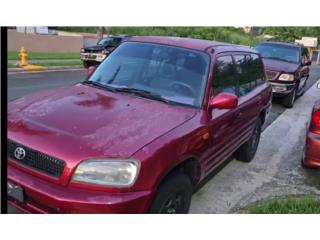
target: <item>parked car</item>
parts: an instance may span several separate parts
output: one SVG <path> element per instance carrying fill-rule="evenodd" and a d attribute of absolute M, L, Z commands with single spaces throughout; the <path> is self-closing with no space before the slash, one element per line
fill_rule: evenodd
<path fill-rule="evenodd" d="M 184 38 L 156 37 L 134 37 L 120 45 L 100 64 L 84 82 L 57 90 L 51 90 L 18 99 L 9 103 L 8 126 L 8 184 L 10 184 L 8 202 L 24 212 L 67 213 L 188 213 L 193 189 L 212 171 L 234 154 L 238 160 L 249 162 L 253 159 L 259 143 L 261 128 L 271 107 L 272 90 L 270 84 L 265 81 L 264 67 L 258 52 L 252 49 L 216 42 Z"/>
<path fill-rule="evenodd" d="M 256 50 L 260 53 L 265 65 L 267 80 L 271 83 L 273 91 L 273 96 L 276 98 L 282 98 L 283 105 L 288 108 L 292 108 L 297 97 L 303 96 L 309 75 L 311 62 L 309 58 L 307 49 L 301 45 L 279 42 L 272 42 L 270 41 L 261 43 L 256 46 Z"/>
<path fill-rule="evenodd" d="M 82 48 L 81 47 L 80 53 L 80 57 L 83 62 L 84 67 L 87 68 L 90 66 L 92 66 L 100 64 L 105 58 L 107 56 L 123 41 L 127 39 L 129 37 L 126 35 L 121 35 L 117 36 L 110 36 L 102 39 L 97 43 L 98 44 L 93 46 Z"/>
<path fill-rule="evenodd" d="M 311 116 L 311 120 L 308 129 L 307 127 L 306 144 L 302 163 L 304 167 L 320 168 L 320 99 L 315 103 Z M 320 90 L 320 82 L 318 82 L 317 86 Z"/>

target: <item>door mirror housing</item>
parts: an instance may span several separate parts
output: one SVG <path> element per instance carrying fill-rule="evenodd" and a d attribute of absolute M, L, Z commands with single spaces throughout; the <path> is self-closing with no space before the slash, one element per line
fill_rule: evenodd
<path fill-rule="evenodd" d="M 316 86 L 319 90 L 320 88 L 320 81 L 318 81 Z"/>
<path fill-rule="evenodd" d="M 95 71 L 96 67 L 97 66 L 90 66 L 87 70 L 87 76 L 89 76 Z"/>
<path fill-rule="evenodd" d="M 238 98 L 236 95 L 229 93 L 221 93 L 216 96 L 212 97 L 211 98 L 209 102 L 209 109 L 235 109 L 238 105 Z"/>

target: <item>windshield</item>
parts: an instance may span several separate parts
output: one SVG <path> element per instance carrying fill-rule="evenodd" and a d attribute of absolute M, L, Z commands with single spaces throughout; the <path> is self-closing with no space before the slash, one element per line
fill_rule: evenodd
<path fill-rule="evenodd" d="M 275 44 L 261 44 L 256 46 L 256 50 L 261 54 L 262 58 L 274 59 L 292 63 L 299 63 L 300 59 L 299 48 L 295 47 L 279 45 Z"/>
<path fill-rule="evenodd" d="M 98 45 L 102 45 L 111 44 L 113 40 L 114 39 L 108 38 L 103 38 L 105 39 L 101 39 L 98 43 Z"/>
<path fill-rule="evenodd" d="M 135 92 L 138 90 L 154 94 L 172 102 L 179 103 L 196 107 L 200 107 L 202 102 L 209 66 L 209 57 L 206 53 L 164 45 L 144 43 L 127 42 L 122 44 L 103 61 L 93 74 L 87 81 L 97 82 L 106 86 L 121 89 L 129 88 Z"/>

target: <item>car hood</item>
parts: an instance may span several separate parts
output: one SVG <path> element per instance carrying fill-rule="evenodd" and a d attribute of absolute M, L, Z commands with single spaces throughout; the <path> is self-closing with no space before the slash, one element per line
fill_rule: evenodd
<path fill-rule="evenodd" d="M 271 59 L 269 59 L 263 58 L 263 62 L 266 70 L 270 70 L 280 72 L 293 73 L 299 68 L 299 64 L 295 63 L 288 63 L 288 62 Z"/>
<path fill-rule="evenodd" d="M 108 45 L 96 45 L 92 46 L 83 48 L 88 51 L 102 51 L 106 48 L 111 46 Z"/>
<path fill-rule="evenodd" d="M 107 91 L 80 84 L 69 87 L 40 93 L 21 98 L 9 103 L 8 110 L 8 137 L 12 140 L 31 148 L 61 159 L 68 160 L 71 166 L 86 158 L 108 157 L 123 158 L 129 157 L 138 150 L 158 137 L 190 119 L 196 114 L 197 109 L 171 105 L 156 101 Z"/>

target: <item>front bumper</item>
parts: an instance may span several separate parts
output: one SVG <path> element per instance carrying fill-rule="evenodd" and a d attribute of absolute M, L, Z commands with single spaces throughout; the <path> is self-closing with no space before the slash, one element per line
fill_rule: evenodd
<path fill-rule="evenodd" d="M 101 53 L 80 53 L 80 59 L 83 61 L 92 61 L 101 62 L 105 59 L 106 55 Z"/>
<path fill-rule="evenodd" d="M 276 97 L 281 97 L 285 96 L 289 94 L 293 91 L 295 87 L 295 83 L 276 83 L 270 82 L 270 83 L 272 87 L 273 96 Z"/>
<path fill-rule="evenodd" d="M 47 182 L 43 180 L 21 171 L 10 165 L 8 167 L 8 180 L 17 185 L 23 187 L 25 200 L 23 203 L 16 200 L 8 196 L 8 204 L 25 213 L 145 213 L 148 211 L 152 193 L 151 191 L 126 192 L 124 193 L 110 193 L 99 191 L 87 190 L 69 187 Z"/>
<path fill-rule="evenodd" d="M 310 132 L 307 133 L 306 141 L 306 145 L 304 163 L 305 165 L 316 168 L 320 168 L 320 134 L 317 134 Z"/>

